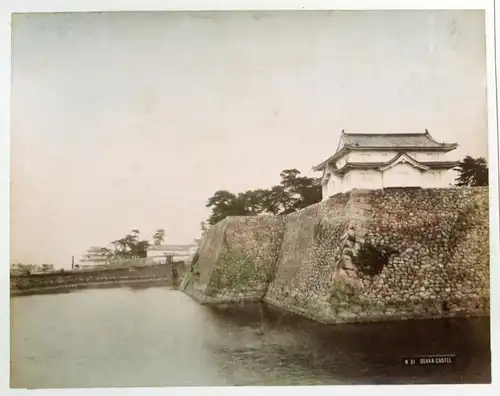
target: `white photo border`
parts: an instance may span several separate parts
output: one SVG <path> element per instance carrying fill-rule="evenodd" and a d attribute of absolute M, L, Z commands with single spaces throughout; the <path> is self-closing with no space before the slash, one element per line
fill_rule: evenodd
<path fill-rule="evenodd" d="M 17 395 L 31 394 L 44 395 L 122 395 L 199 394 L 224 395 L 228 394 L 251 395 L 271 395 L 312 393 L 325 396 L 339 392 L 353 394 L 368 392 L 372 395 L 405 395 L 423 392 L 444 394 L 494 394 L 500 380 L 498 358 L 499 346 L 498 341 L 499 317 L 499 273 L 498 269 L 500 245 L 499 240 L 498 119 L 498 92 L 496 86 L 498 75 L 496 65 L 500 59 L 500 52 L 496 51 L 495 22 L 500 17 L 493 0 L 311 0 L 304 1 L 288 0 L 88 0 L 5 0 L 0 2 L 0 14 L 2 30 L 0 37 L 0 88 L 0 194 L 0 261 L 2 268 L 0 275 L 0 332 L 0 394 Z M 10 325 L 9 308 L 9 274 L 8 270 L 10 243 L 10 189 L 10 36 L 11 13 L 35 13 L 109 11 L 178 11 L 283 10 L 425 10 L 464 9 L 485 9 L 487 45 L 488 115 L 490 184 L 491 317 L 492 385 L 459 385 L 393 386 L 246 387 L 164 388 L 117 388 L 50 390 L 14 390 L 9 388 Z"/>

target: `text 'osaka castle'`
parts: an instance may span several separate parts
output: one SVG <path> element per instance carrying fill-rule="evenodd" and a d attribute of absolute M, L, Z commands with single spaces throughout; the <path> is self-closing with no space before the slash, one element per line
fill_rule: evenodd
<path fill-rule="evenodd" d="M 450 180 L 449 171 L 459 163 L 455 161 L 447 161 L 445 157 L 447 153 L 457 148 L 458 143 L 442 143 L 435 140 L 426 129 L 425 133 L 417 134 L 367 134 L 347 133 L 343 131 L 335 154 L 313 168 L 314 171 L 322 171 L 322 199 L 325 200 L 338 193 L 345 192 L 354 188 L 365 189 L 379 189 L 391 187 L 408 187 L 439 188 L 448 187 Z"/>

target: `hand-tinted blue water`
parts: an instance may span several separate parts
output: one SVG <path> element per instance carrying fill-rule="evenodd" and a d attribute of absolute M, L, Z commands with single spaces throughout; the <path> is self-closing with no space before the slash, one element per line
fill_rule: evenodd
<path fill-rule="evenodd" d="M 17 297 L 12 299 L 11 354 L 11 387 L 45 388 L 92 387 L 251 385 L 303 385 L 429 383 L 473 383 L 490 381 L 489 322 L 486 318 L 450 321 L 413 321 L 356 325 L 322 325 L 288 313 L 261 305 L 241 305 L 215 308 L 200 305 L 179 291 L 157 288 L 138 290 L 121 288 L 117 289 L 78 291 L 68 294 Z M 402 367 L 402 356 L 453 353 L 457 355 L 457 364 L 448 366 Z"/>

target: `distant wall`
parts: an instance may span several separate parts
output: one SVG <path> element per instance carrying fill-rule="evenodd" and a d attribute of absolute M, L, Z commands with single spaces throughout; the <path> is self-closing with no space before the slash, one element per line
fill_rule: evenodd
<path fill-rule="evenodd" d="M 350 322 L 398 319 L 489 315 L 489 213 L 487 188 L 449 188 L 441 189 L 395 188 L 383 190 L 359 190 L 337 195 L 328 200 L 284 217 L 265 216 L 229 218 L 211 228 L 202 241 L 193 272 L 186 276 L 183 287 L 200 301 L 221 302 L 261 298 L 267 302 L 323 322 Z"/>
<path fill-rule="evenodd" d="M 185 265 L 182 263 L 175 263 L 171 264 L 154 265 L 132 268 L 123 268 L 103 270 L 80 270 L 16 276 L 11 275 L 10 280 L 11 295 L 17 295 L 47 293 L 63 291 L 82 288 L 103 287 L 109 287 L 125 285 L 156 285 L 175 286 L 177 281 L 179 283 L 185 271 Z M 174 279 L 172 271 L 175 268 L 179 277 Z"/>

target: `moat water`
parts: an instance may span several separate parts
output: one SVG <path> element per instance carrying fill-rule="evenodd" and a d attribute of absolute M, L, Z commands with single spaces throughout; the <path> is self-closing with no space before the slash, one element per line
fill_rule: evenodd
<path fill-rule="evenodd" d="M 236 385 L 317 385 L 362 384 L 486 383 L 491 380 L 490 361 L 490 335 L 488 319 L 388 322 L 384 323 L 347 325 L 322 325 L 280 310 L 260 305 L 240 305 L 214 308 L 200 305 L 182 292 L 163 288 L 136 289 L 121 288 L 79 291 L 66 294 L 13 297 L 11 303 L 11 388 L 137 387 Z M 456 354 L 456 364 L 440 366 L 402 366 L 402 357 L 429 354 Z"/>

